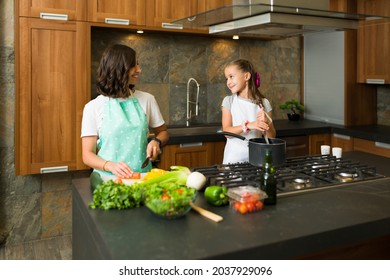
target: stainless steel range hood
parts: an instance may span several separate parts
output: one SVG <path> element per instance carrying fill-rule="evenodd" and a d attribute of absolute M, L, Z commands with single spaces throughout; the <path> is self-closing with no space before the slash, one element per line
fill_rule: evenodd
<path fill-rule="evenodd" d="M 354 29 L 358 29 L 359 21 L 364 20 L 382 18 L 366 15 L 328 11 L 329 0 L 317 0 L 313 1 L 303 0 L 299 1 L 275 0 L 235 0 L 232 5 L 219 8 L 174 21 L 173 24 L 182 24 L 185 28 L 208 29 L 209 34 L 222 35 L 239 35 L 249 37 L 256 37 L 272 39 L 298 36 L 314 32 L 341 31 Z"/>

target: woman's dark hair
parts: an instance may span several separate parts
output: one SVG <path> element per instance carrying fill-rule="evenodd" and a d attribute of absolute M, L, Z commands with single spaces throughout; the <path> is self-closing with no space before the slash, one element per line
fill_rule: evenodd
<path fill-rule="evenodd" d="M 266 97 L 260 92 L 260 91 L 256 85 L 256 72 L 254 68 L 252 63 L 250 61 L 243 59 L 239 59 L 231 62 L 226 65 L 230 66 L 234 65 L 244 72 L 249 72 L 251 76 L 249 80 L 248 81 L 249 94 L 251 94 L 252 95 L 248 97 L 251 99 L 257 104 L 263 104 L 262 99 Z"/>
<path fill-rule="evenodd" d="M 98 95 L 99 94 L 110 97 L 119 98 L 124 98 L 129 97 L 129 70 L 137 65 L 136 52 L 131 48 L 125 45 L 116 44 L 107 48 L 103 53 L 97 72 L 97 83 L 96 81 Z"/>

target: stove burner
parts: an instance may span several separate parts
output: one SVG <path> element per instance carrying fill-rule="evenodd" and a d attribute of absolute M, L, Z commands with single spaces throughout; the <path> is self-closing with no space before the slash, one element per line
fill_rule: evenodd
<path fill-rule="evenodd" d="M 283 195 L 288 193 L 318 189 L 324 187 L 337 186 L 359 181 L 377 179 L 386 177 L 375 172 L 377 168 L 367 166 L 358 162 L 355 162 L 341 158 L 336 158 L 330 155 L 315 155 L 313 156 L 305 156 L 301 157 L 287 158 L 284 164 L 276 168 L 276 177 L 277 181 L 278 195 Z M 205 175 L 207 179 L 207 185 L 217 185 L 231 187 L 250 185 L 257 187 L 261 187 L 261 176 L 262 172 L 261 167 L 251 165 L 248 161 L 243 163 L 223 164 L 193 168 L 193 171 L 197 171 Z"/>
<path fill-rule="evenodd" d="M 292 183 L 295 188 L 295 189 L 299 190 L 297 189 L 302 189 L 307 187 L 307 183 L 308 184 L 311 182 L 307 179 L 297 178 L 293 180 Z"/>
<path fill-rule="evenodd" d="M 360 174 L 354 173 L 350 173 L 342 172 L 335 175 L 335 178 L 341 182 L 347 182 L 352 181 L 358 179 L 359 175 Z"/>

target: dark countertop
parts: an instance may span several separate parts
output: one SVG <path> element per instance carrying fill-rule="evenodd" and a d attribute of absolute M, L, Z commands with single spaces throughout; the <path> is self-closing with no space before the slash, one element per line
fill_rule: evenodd
<path fill-rule="evenodd" d="M 184 217 L 174 220 L 165 220 L 155 216 L 145 207 L 126 210 L 90 210 L 87 205 L 93 200 L 88 178 L 73 180 L 73 234 L 73 259 L 252 259 L 292 259 L 348 244 L 390 235 L 390 178 L 343 185 L 339 187 L 287 197 L 280 197 L 277 206 L 267 206 L 259 213 L 243 215 L 234 212 L 227 207 L 214 207 L 206 203 L 201 192 L 195 203 L 224 217 L 223 222 L 215 223 L 206 219 L 192 210 Z M 383 170 L 388 177 L 390 173 L 386 168 L 390 163 L 390 159 L 361 152 L 345 152 L 342 157 L 368 163 L 374 163 L 378 170 Z"/>
<path fill-rule="evenodd" d="M 390 126 L 377 125 L 375 126 L 364 126 L 346 127 L 339 125 L 332 124 L 308 120 L 293 121 L 285 120 L 274 120 L 274 124 L 277 131 L 277 137 L 283 137 L 315 134 L 328 133 L 336 133 L 358 138 L 390 144 Z M 221 129 L 221 124 L 209 124 L 207 125 L 200 125 L 188 127 L 178 127 L 170 126 L 168 129 L 170 136 L 169 144 L 177 144 L 204 141 L 206 142 L 221 141 L 225 141 L 225 136 L 216 133 Z"/>

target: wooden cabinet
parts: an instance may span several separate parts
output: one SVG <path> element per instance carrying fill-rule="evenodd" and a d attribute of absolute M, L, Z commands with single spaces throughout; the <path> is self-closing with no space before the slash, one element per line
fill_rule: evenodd
<path fill-rule="evenodd" d="M 390 144 L 378 142 L 355 138 L 353 142 L 353 147 L 355 151 L 360 151 L 377 155 L 390 158 Z"/>
<path fill-rule="evenodd" d="M 322 134 L 315 134 L 309 135 L 309 154 L 312 155 L 321 154 L 321 145 L 331 145 L 331 136 L 329 133 L 326 133 Z"/>
<path fill-rule="evenodd" d="M 286 158 L 289 157 L 304 156 L 308 154 L 309 152 L 309 137 L 306 135 L 303 135 L 299 136 L 295 136 L 283 137 L 282 139 L 286 141 Z"/>
<path fill-rule="evenodd" d="M 357 81 L 360 83 L 372 83 L 376 81 L 388 84 L 390 84 L 390 20 L 369 20 L 365 21 L 361 21 L 359 25 L 357 50 L 358 48 Z M 358 1 L 358 12 L 362 14 L 386 16 L 390 16 L 390 1 L 386 0 L 366 0 L 362 1 Z"/>
<path fill-rule="evenodd" d="M 169 28 L 169 23 L 177 19 L 183 18 L 197 13 L 198 9 L 198 0 L 189 0 L 185 1 L 179 0 L 147 0 L 146 3 L 147 8 L 146 25 L 150 27 L 158 27 L 160 28 L 164 26 Z"/>
<path fill-rule="evenodd" d="M 20 17 L 15 19 L 18 23 L 18 38 L 15 45 L 16 84 L 15 117 L 15 174 L 18 175 L 81 169 L 85 168 L 81 160 L 81 142 L 80 137 L 82 110 L 88 99 L 86 88 L 87 83 L 86 76 L 86 45 L 87 35 L 85 22 L 77 22 L 46 20 L 31 18 Z"/>
<path fill-rule="evenodd" d="M 118 0 L 114 1 L 108 0 L 88 0 L 88 21 L 97 22 L 102 22 L 110 24 L 129 25 L 145 25 L 145 20 L 146 8 L 144 0 Z M 149 10 L 152 7 L 148 7 Z"/>
<path fill-rule="evenodd" d="M 20 16 L 29 17 L 39 17 L 48 19 L 67 20 L 86 20 L 86 11 L 87 9 L 86 0 L 41 0 L 20 0 L 16 2 L 16 6 L 19 10 L 18 12 Z"/>
<path fill-rule="evenodd" d="M 344 152 L 353 151 L 354 149 L 354 138 L 349 136 L 340 134 L 334 134 L 336 133 L 332 134 L 331 143 L 331 147 L 338 147 L 342 148 Z"/>
<path fill-rule="evenodd" d="M 179 0 L 146 0 L 146 4 L 147 8 L 146 13 L 146 24 L 148 27 L 167 28 L 172 28 L 176 29 L 175 25 L 169 24 L 173 21 L 193 15 L 199 13 L 203 12 L 227 5 L 231 5 L 233 0 L 189 0 L 185 1 Z M 184 30 L 187 32 L 199 33 L 194 30 Z M 207 29 L 202 30 L 198 31 L 208 33 Z"/>
<path fill-rule="evenodd" d="M 160 162 L 158 163 L 158 167 L 169 171 L 170 166 L 176 165 L 183 166 L 191 167 L 207 166 L 215 164 L 222 164 L 224 145 L 225 147 L 225 142 L 223 141 L 220 142 L 199 142 L 180 144 L 168 145 L 164 147 L 163 152 L 160 157 Z"/>

